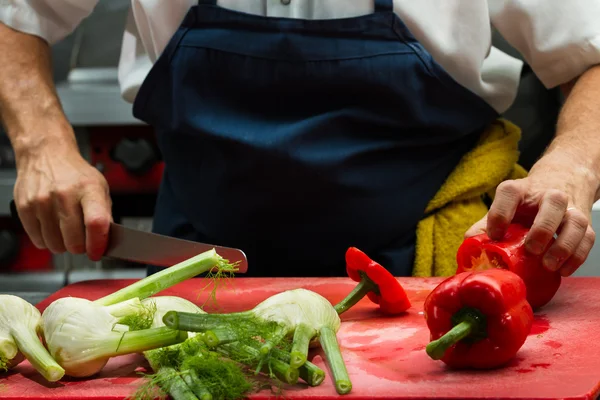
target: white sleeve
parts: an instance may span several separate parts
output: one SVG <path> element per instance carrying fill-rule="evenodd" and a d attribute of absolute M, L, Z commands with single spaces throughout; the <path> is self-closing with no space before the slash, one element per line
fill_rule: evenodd
<path fill-rule="evenodd" d="M 600 0 L 488 0 L 492 23 L 510 44 L 519 51 L 545 86 L 551 88 L 572 80 L 593 66 L 600 63 Z"/>
<path fill-rule="evenodd" d="M 52 45 L 65 37 L 72 32 L 83 19 L 90 15 L 99 0 L 0 0 L 0 22 L 16 30 L 38 36 L 44 39 Z"/>

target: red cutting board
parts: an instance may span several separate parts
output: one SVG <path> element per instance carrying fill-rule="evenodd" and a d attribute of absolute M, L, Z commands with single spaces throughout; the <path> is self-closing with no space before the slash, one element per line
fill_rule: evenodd
<path fill-rule="evenodd" d="M 404 315 L 388 319 L 380 315 L 376 305 L 365 299 L 344 315 L 338 337 L 353 385 L 352 393 L 344 397 L 392 399 L 595 399 L 600 392 L 600 347 L 596 341 L 600 330 L 600 278 L 567 278 L 553 301 L 538 314 L 531 334 L 513 362 L 503 369 L 485 372 L 459 372 L 447 370 L 442 363 L 429 359 L 424 350 L 429 338 L 423 315 L 423 300 L 440 279 L 398 278 L 409 294 L 414 306 Z M 0 393 L 0 398 L 16 400 L 50 399 L 75 400 L 125 399 L 144 381 L 137 373 L 144 370 L 144 360 L 137 356 L 113 358 L 98 377 L 86 380 L 66 380 L 49 385 L 25 362 L 0 381 L 4 388 Z M 237 311 L 249 309 L 266 298 L 280 291 L 302 287 L 318 292 L 333 302 L 341 300 L 355 285 L 348 279 L 278 279 L 236 278 L 231 286 L 219 288 L 217 299 L 221 311 Z M 58 297 L 73 296 L 95 299 L 133 282 L 128 280 L 102 280 L 78 283 L 64 288 L 38 306 L 42 309 Z M 337 395 L 328 377 L 320 387 L 310 388 L 300 385 L 288 390 L 286 397 L 306 399 L 333 399 Z M 165 295 L 178 295 L 200 304 L 205 302 L 207 294 L 201 292 L 206 283 L 197 279 L 185 282 L 161 293 Z M 315 352 L 312 361 L 329 373 L 320 352 Z M 274 397 L 268 390 L 252 396 L 256 398 Z M 215 307 L 206 307 L 209 312 Z"/>

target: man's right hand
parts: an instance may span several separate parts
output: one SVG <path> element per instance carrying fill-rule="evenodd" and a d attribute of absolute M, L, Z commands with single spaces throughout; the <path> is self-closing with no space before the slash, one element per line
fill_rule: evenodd
<path fill-rule="evenodd" d="M 111 204 L 107 183 L 102 174 L 85 161 L 79 151 L 74 133 L 62 109 L 53 81 L 49 44 L 42 38 L 10 28 L 0 22 L 0 117 L 14 149 L 17 167 L 17 179 L 14 191 L 15 205 L 24 228 L 37 248 L 46 248 L 55 253 L 70 252 L 76 254 L 86 253 L 91 260 L 99 260 L 106 248 L 111 217 Z"/>
<path fill-rule="evenodd" d="M 48 249 L 54 253 L 62 253 L 66 251 L 75 254 L 87 253 L 88 257 L 95 261 L 100 259 L 106 248 L 111 217 L 111 202 L 107 183 L 103 175 L 82 157 L 76 145 L 65 145 L 65 143 L 51 144 L 47 143 L 43 146 L 21 152 L 17 157 L 18 174 L 14 191 L 15 205 L 25 230 L 36 247 Z"/>

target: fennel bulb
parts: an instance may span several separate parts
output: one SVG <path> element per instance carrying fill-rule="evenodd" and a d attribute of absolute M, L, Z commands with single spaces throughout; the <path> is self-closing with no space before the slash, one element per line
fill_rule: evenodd
<path fill-rule="evenodd" d="M 49 352 L 64 369 L 67 375 L 74 377 L 86 377 L 94 375 L 102 369 L 111 357 L 138 352 L 181 342 L 187 338 L 187 334 L 167 328 L 146 329 L 123 332 L 118 326 L 127 321 L 146 321 L 145 325 L 150 325 L 153 317 L 137 298 L 109 306 L 103 306 L 85 299 L 69 297 L 56 300 L 42 313 L 43 333 Z"/>
<path fill-rule="evenodd" d="M 43 375 L 45 379 L 52 382 L 60 380 L 66 371 L 52 358 L 40 340 L 42 318 L 38 309 L 22 298 L 11 295 L 0 295 L 0 370 L 7 370 L 17 365 L 25 358 L 30 362 L 35 369 Z"/>

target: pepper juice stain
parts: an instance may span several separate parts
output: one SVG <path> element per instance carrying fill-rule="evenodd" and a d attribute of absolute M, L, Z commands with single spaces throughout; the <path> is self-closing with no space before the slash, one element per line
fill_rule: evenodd
<path fill-rule="evenodd" d="M 533 325 L 529 334 L 530 336 L 533 335 L 537 335 L 542 334 L 546 332 L 550 329 L 550 322 L 545 315 L 539 315 L 534 317 Z"/>

